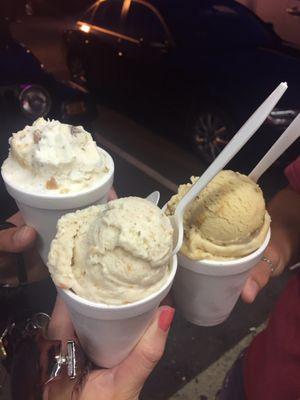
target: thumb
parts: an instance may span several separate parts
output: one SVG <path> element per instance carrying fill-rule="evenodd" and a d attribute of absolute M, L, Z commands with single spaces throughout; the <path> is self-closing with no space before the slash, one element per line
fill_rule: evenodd
<path fill-rule="evenodd" d="M 262 288 L 267 284 L 270 279 L 271 271 L 267 264 L 263 262 L 259 262 L 253 269 L 244 286 L 241 295 L 242 299 L 247 303 L 252 303 L 255 299 Z"/>
<path fill-rule="evenodd" d="M 25 225 L 21 227 L 15 227 L 7 229 L 0 231 L 0 252 L 18 253 L 24 251 L 32 245 L 36 238 L 36 233 L 34 229 Z"/>
<path fill-rule="evenodd" d="M 108 201 L 114 200 L 118 198 L 118 196 L 114 188 L 112 187 L 109 192 L 108 195 Z"/>
<path fill-rule="evenodd" d="M 115 375 L 117 387 L 122 391 L 126 390 L 126 391 L 129 396 L 128 398 L 133 398 L 138 395 L 143 386 L 145 381 L 148 377 L 162 356 L 163 355 L 170 326 L 172 322 L 175 312 L 174 308 L 166 306 L 162 306 L 157 311 L 151 324 L 138 344 L 130 354 L 116 369 Z"/>

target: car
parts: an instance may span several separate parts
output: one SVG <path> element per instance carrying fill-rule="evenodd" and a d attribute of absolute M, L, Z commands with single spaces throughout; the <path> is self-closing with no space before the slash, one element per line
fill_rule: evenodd
<path fill-rule="evenodd" d="M 68 0 L 53 0 L 50 2 L 46 0 L 26 0 L 25 5 L 24 13 L 28 15 L 42 15 L 58 17 L 76 14 L 86 8 L 91 1 L 89 0 L 72 0 L 72 3 Z"/>
<path fill-rule="evenodd" d="M 30 125 L 35 119 L 42 117 L 59 120 L 65 123 L 75 125 L 82 125 L 89 129 L 93 120 L 97 114 L 96 106 L 86 90 L 73 82 L 63 82 L 58 80 L 44 69 L 42 65 L 29 49 L 12 38 L 8 24 L 3 20 L 0 24 L 0 113 L 1 117 L 0 132 L 0 166 L 7 156 L 8 150 L 8 139 L 12 133 L 24 128 L 25 125 Z M 6 195 L 2 182 L 0 189 L 2 215 L 8 216 L 14 208 L 12 203 Z"/>
<path fill-rule="evenodd" d="M 23 128 L 27 124 L 31 124 L 35 119 L 42 117 L 58 119 L 63 122 L 76 125 L 89 123 L 96 115 L 96 107 L 92 101 L 86 89 L 83 88 L 73 82 L 67 82 L 58 80 L 51 74 L 46 71 L 43 66 L 30 50 L 13 38 L 10 33 L 9 28 L 2 23 L 0 26 L 0 101 L 2 120 L 4 119 L 10 125 L 10 132 Z"/>
<path fill-rule="evenodd" d="M 241 3 L 248 7 L 264 21 L 270 25 L 283 40 L 287 41 L 291 45 L 300 49 L 300 13 L 299 0 L 288 0 L 283 2 L 282 0 L 256 0 L 255 2 L 251 0 L 237 0 Z"/>
<path fill-rule="evenodd" d="M 271 129 L 271 142 L 286 127 L 297 114 L 300 107 L 300 61 L 299 54 L 292 53 L 274 32 L 248 9 L 235 1 L 227 0 L 199 1 L 195 0 L 102 0 L 87 9 L 72 28 L 64 32 L 64 44 L 68 66 L 73 79 L 84 84 L 102 100 L 121 110 L 134 114 L 142 121 L 158 127 L 182 143 L 187 144 L 207 162 L 211 162 L 231 138 L 236 130 L 281 81 L 288 81 L 289 89 L 275 111 L 268 118 L 267 124 Z"/>

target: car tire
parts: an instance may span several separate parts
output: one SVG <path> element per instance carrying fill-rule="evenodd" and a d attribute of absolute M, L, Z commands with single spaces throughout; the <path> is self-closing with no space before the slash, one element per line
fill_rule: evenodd
<path fill-rule="evenodd" d="M 206 164 L 210 164 L 217 156 L 231 139 L 235 131 L 235 125 L 229 113 L 222 107 L 206 102 L 206 104 L 202 106 L 201 105 L 193 106 L 187 119 L 186 128 L 186 137 L 188 137 L 190 146 L 193 152 L 199 156 Z"/>
<path fill-rule="evenodd" d="M 68 57 L 68 67 L 71 75 L 71 79 L 75 82 L 81 85 L 87 85 L 88 82 L 87 75 L 84 65 L 81 60 L 80 57 L 74 55 Z"/>

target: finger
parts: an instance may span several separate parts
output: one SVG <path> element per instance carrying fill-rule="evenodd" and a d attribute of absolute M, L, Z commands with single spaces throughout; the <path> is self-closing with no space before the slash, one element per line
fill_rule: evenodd
<path fill-rule="evenodd" d="M 22 252 L 32 246 L 36 238 L 36 231 L 32 228 L 25 225 L 21 227 L 11 228 L 0 231 L 0 252 L 8 252 L 17 253 Z"/>
<path fill-rule="evenodd" d="M 68 340 L 76 340 L 76 336 L 73 327 L 68 311 L 64 303 L 61 298 L 57 296 L 55 305 L 52 314 L 50 322 L 48 329 L 48 338 L 54 340 L 61 340 L 62 344 L 62 352 L 65 353 L 66 351 L 66 344 Z M 66 374 L 62 374 L 59 379 L 53 382 L 49 385 L 47 385 L 43 393 L 43 400 L 57 399 L 58 400 L 69 399 L 73 398 L 72 394 L 74 387 L 74 382 L 69 379 Z"/>
<path fill-rule="evenodd" d="M 54 309 L 52 313 L 51 320 L 48 329 L 48 335 L 49 339 L 56 340 L 62 340 L 63 344 L 69 340 L 74 340 L 76 337 L 69 313 L 65 305 L 60 296 L 57 296 L 55 305 Z"/>
<path fill-rule="evenodd" d="M 26 225 L 25 224 L 25 223 L 23 218 L 20 212 L 18 212 L 16 213 L 7 219 L 8 222 L 10 222 L 19 227 L 20 226 Z"/>
<path fill-rule="evenodd" d="M 161 306 L 158 310 L 151 324 L 138 344 L 125 361 L 122 362 L 116 369 L 116 384 L 119 389 L 118 390 L 126 391 L 129 395 L 137 395 L 142 388 L 145 381 L 155 366 L 162 356 L 164 351 L 169 330 L 171 324 L 173 319 L 175 310 L 173 308 L 166 306 Z"/>
<path fill-rule="evenodd" d="M 253 269 L 245 284 L 241 294 L 242 299 L 247 303 L 252 303 L 255 299 L 262 288 L 269 282 L 271 275 L 271 270 L 268 265 L 264 262 L 259 262 Z"/>
<path fill-rule="evenodd" d="M 118 198 L 118 196 L 114 188 L 111 188 L 108 194 L 108 201 L 114 200 Z"/>

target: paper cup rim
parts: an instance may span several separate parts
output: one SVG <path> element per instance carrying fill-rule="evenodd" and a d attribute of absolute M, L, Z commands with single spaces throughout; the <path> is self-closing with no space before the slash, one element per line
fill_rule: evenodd
<path fill-rule="evenodd" d="M 102 177 L 93 185 L 85 189 L 78 192 L 74 192 L 61 194 L 55 193 L 56 194 L 46 193 L 38 193 L 27 190 L 22 189 L 13 183 L 8 179 L 3 172 L 3 168 L 1 166 L 1 174 L 5 184 L 9 186 L 16 192 L 26 196 L 30 196 L 35 199 L 56 200 L 63 199 L 68 200 L 72 200 L 81 196 L 85 196 L 90 194 L 97 190 L 111 180 L 111 179 L 114 174 L 114 162 L 110 154 L 105 150 L 98 146 L 97 147 L 98 151 L 104 153 L 108 159 L 109 167 L 109 172 Z"/>
<path fill-rule="evenodd" d="M 105 303 L 95 302 L 85 299 L 72 291 L 68 289 L 59 288 L 60 291 L 64 292 L 65 295 L 81 305 L 87 306 L 94 309 L 98 309 L 110 311 L 120 311 L 124 310 L 128 311 L 144 305 L 150 302 L 160 295 L 161 293 L 165 291 L 172 282 L 176 274 L 178 263 L 177 259 L 177 255 L 172 255 L 170 264 L 171 270 L 167 280 L 159 290 L 140 300 L 130 303 L 118 305 L 110 305 Z"/>
<path fill-rule="evenodd" d="M 184 268 L 187 268 L 197 273 L 196 267 L 207 269 L 209 268 L 212 272 L 217 272 L 221 270 L 224 272 L 224 275 L 230 274 L 233 274 L 232 269 L 237 273 L 241 272 L 238 267 L 242 267 L 249 264 L 253 260 L 259 257 L 264 251 L 268 244 L 270 240 L 271 234 L 271 229 L 269 228 L 265 238 L 262 244 L 258 249 L 251 253 L 243 257 L 236 259 L 228 260 L 211 260 L 207 259 L 199 260 L 194 260 L 187 257 L 181 253 L 178 253 L 179 263 L 181 259 L 185 263 Z M 194 269 L 192 266 L 193 263 Z"/>

